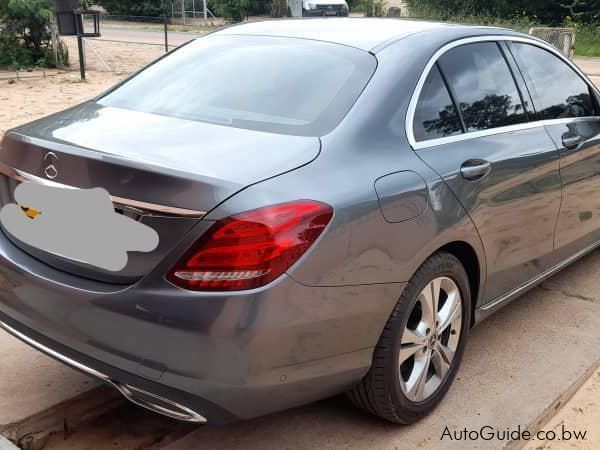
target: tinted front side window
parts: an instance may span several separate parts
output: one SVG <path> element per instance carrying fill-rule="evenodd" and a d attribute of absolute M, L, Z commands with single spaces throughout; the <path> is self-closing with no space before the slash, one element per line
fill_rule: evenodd
<path fill-rule="evenodd" d="M 492 41 L 483 43 L 467 44 L 450 50 L 441 57 L 439 61 L 440 67 L 448 82 L 454 94 L 462 114 L 468 131 L 482 130 L 515 124 L 527 121 L 522 101 L 509 68 L 497 44 Z"/>
<path fill-rule="evenodd" d="M 590 116 L 594 115 L 594 109 L 588 85 L 565 63 L 551 53 L 532 45 L 517 43 L 512 43 L 511 49 L 516 58 L 519 65 L 525 76 L 534 99 L 535 105 L 539 119 L 549 119 Z"/>
<path fill-rule="evenodd" d="M 165 58 L 150 66 L 99 100 L 99 104 L 197 121 L 209 122 L 227 126 L 295 135 L 318 136 L 325 134 L 336 126 L 349 110 L 362 91 L 376 67 L 376 60 L 371 54 L 354 48 L 317 41 L 288 38 L 214 35 L 201 38 L 182 47 Z"/>
<path fill-rule="evenodd" d="M 436 64 L 429 74 L 423 86 L 417 105 L 414 118 L 413 133 L 416 141 L 420 141 L 458 134 L 462 132 L 460 119 Z"/>

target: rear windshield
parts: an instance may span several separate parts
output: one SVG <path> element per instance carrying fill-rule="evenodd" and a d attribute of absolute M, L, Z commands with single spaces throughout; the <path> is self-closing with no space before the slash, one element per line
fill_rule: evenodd
<path fill-rule="evenodd" d="M 375 70 L 376 60 L 371 54 L 354 48 L 317 41 L 299 39 L 258 36 L 226 36 L 212 35 L 193 41 L 150 66 L 100 99 L 99 103 L 103 105 L 247 129 L 304 136 L 321 136 L 332 130 L 348 112 Z"/>

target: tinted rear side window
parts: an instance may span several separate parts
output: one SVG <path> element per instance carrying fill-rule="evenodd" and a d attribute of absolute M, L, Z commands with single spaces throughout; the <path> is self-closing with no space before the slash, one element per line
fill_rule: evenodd
<path fill-rule="evenodd" d="M 512 43 L 511 49 L 528 83 L 534 102 L 539 120 L 549 119 L 590 116 L 594 115 L 594 108 L 588 85 L 564 62 L 549 52 L 530 44 Z"/>
<path fill-rule="evenodd" d="M 434 65 L 429 74 L 423 86 L 415 111 L 413 129 L 413 133 L 416 141 L 421 141 L 459 134 L 462 130 L 460 120 L 437 65 Z"/>
<path fill-rule="evenodd" d="M 461 111 L 467 131 L 483 130 L 525 122 L 527 119 L 519 92 L 514 81 L 512 74 L 496 42 L 485 42 L 464 45 L 450 50 L 441 57 L 439 61 L 440 68 L 450 86 Z"/>
<path fill-rule="evenodd" d="M 320 136 L 332 130 L 347 113 L 362 91 L 377 66 L 373 55 L 354 48 L 317 41 L 290 38 L 212 35 L 202 38 L 182 47 L 165 58 L 150 66 L 98 101 L 101 105 L 117 107 L 228 126 L 295 135 Z"/>

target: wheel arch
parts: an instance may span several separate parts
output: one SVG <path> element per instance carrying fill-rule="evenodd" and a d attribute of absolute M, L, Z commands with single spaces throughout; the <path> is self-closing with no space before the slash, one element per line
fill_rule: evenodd
<path fill-rule="evenodd" d="M 479 297 L 482 291 L 482 268 L 480 259 L 474 248 L 468 243 L 464 241 L 453 241 L 441 247 L 433 253 L 444 252 L 449 253 L 456 257 L 462 264 L 468 276 L 471 295 L 471 326 L 474 325 L 475 310 L 478 303 Z"/>

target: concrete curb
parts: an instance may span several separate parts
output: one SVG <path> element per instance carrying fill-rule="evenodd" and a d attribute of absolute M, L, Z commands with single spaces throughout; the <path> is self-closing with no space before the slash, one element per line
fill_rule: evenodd
<path fill-rule="evenodd" d="M 107 386 L 100 386 L 69 399 L 24 419 L 16 422 L 0 426 L 0 438 L 3 436 L 24 449 L 31 450 L 42 448 L 48 436 L 52 433 L 60 432 L 67 433 L 71 430 L 102 415 L 123 403 L 122 396 L 115 390 Z M 0 442 L 0 450 L 5 450 Z"/>
<path fill-rule="evenodd" d="M 561 407 L 565 405 L 590 378 L 600 366 L 600 359 L 591 366 L 572 384 L 568 388 L 558 395 L 556 399 L 544 410 L 540 413 L 538 417 L 533 420 L 526 426 L 526 430 L 533 434 L 540 430 L 551 420 Z M 507 450 L 514 450 L 521 449 L 525 445 L 523 441 L 510 440 L 503 448 Z"/>
<path fill-rule="evenodd" d="M 0 437 L 0 450 L 18 450 L 18 447 L 14 446 L 11 442 L 1 436 Z"/>

